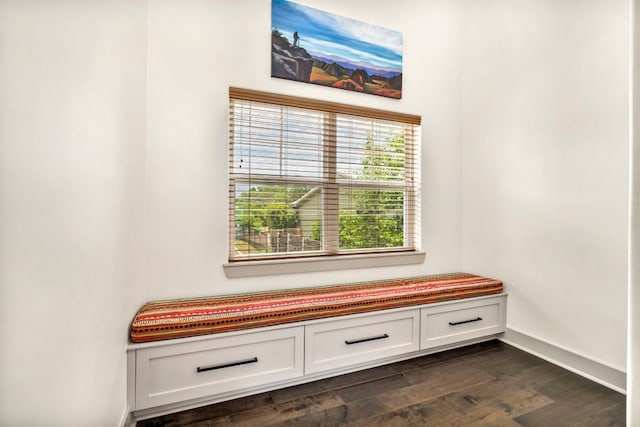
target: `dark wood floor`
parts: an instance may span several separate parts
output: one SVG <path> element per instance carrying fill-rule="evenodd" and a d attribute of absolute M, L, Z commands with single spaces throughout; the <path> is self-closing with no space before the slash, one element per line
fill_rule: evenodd
<path fill-rule="evenodd" d="M 623 395 L 498 341 L 492 341 L 354 373 L 142 421 L 137 424 L 141 427 L 180 426 L 198 427 L 213 426 L 356 426 L 361 427 L 426 426 L 594 426 L 625 426 L 625 399 Z"/>

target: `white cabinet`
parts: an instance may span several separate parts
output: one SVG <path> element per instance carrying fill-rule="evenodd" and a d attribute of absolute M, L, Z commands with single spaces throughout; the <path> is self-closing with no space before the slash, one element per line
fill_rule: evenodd
<path fill-rule="evenodd" d="M 239 389 L 300 377 L 303 373 L 303 327 L 296 327 L 215 338 L 199 341 L 145 348 L 136 351 L 136 409 L 140 409 L 223 393 Z"/>
<path fill-rule="evenodd" d="M 494 297 L 456 301 L 432 306 L 426 306 L 421 309 L 421 349 L 427 349 L 495 334 L 505 331 L 506 295 Z"/>
<path fill-rule="evenodd" d="M 425 305 L 328 318 L 234 332 L 132 345 L 129 350 L 129 399 L 134 418 L 151 416 L 241 396 L 278 387 L 289 386 L 372 366 L 418 356 L 492 338 L 505 330 L 506 314 L 506 294 L 501 294 Z"/>
<path fill-rule="evenodd" d="M 361 316 L 351 318 L 337 319 L 310 324 L 305 327 L 305 374 L 315 373 L 349 366 L 354 364 L 372 361 L 387 357 L 419 350 L 419 309 L 396 312 Z"/>

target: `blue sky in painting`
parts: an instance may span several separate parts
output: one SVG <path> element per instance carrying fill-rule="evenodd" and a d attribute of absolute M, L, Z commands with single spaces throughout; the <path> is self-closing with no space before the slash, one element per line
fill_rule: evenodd
<path fill-rule="evenodd" d="M 400 32 L 372 25 L 305 6 L 283 0 L 272 0 L 272 27 L 279 31 L 293 43 L 293 34 L 296 30 L 300 36 L 300 47 L 305 48 L 312 56 L 333 60 L 337 62 L 347 62 L 356 66 L 398 74 L 402 72 L 402 36 Z"/>

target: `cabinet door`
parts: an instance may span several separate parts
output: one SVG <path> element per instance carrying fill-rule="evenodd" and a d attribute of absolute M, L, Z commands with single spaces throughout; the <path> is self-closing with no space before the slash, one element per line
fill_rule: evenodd
<path fill-rule="evenodd" d="M 305 373 L 315 373 L 371 361 L 419 350 L 419 309 L 405 311 L 382 314 L 375 314 L 344 319 L 337 319 L 305 326 Z"/>
<path fill-rule="evenodd" d="M 136 350 L 136 409 L 141 409 L 198 398 L 217 395 L 302 376 L 303 372 L 303 326 L 269 331 L 251 333 L 177 344 L 172 344 Z"/>
<path fill-rule="evenodd" d="M 497 297 L 485 298 L 447 303 L 440 304 L 429 307 L 422 308 L 421 313 L 422 324 L 421 333 L 421 349 L 427 349 L 504 332 L 505 326 L 506 295 Z"/>

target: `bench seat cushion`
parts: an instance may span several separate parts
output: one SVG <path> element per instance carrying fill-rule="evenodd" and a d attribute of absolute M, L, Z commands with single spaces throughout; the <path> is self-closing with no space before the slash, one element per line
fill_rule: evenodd
<path fill-rule="evenodd" d="M 308 288 L 202 298 L 149 302 L 141 308 L 132 322 L 130 337 L 133 342 L 146 342 L 224 332 L 336 316 L 416 305 L 501 293 L 503 289 L 501 281 L 464 273 L 455 273 L 444 275 L 430 276 L 333 286 Z"/>

